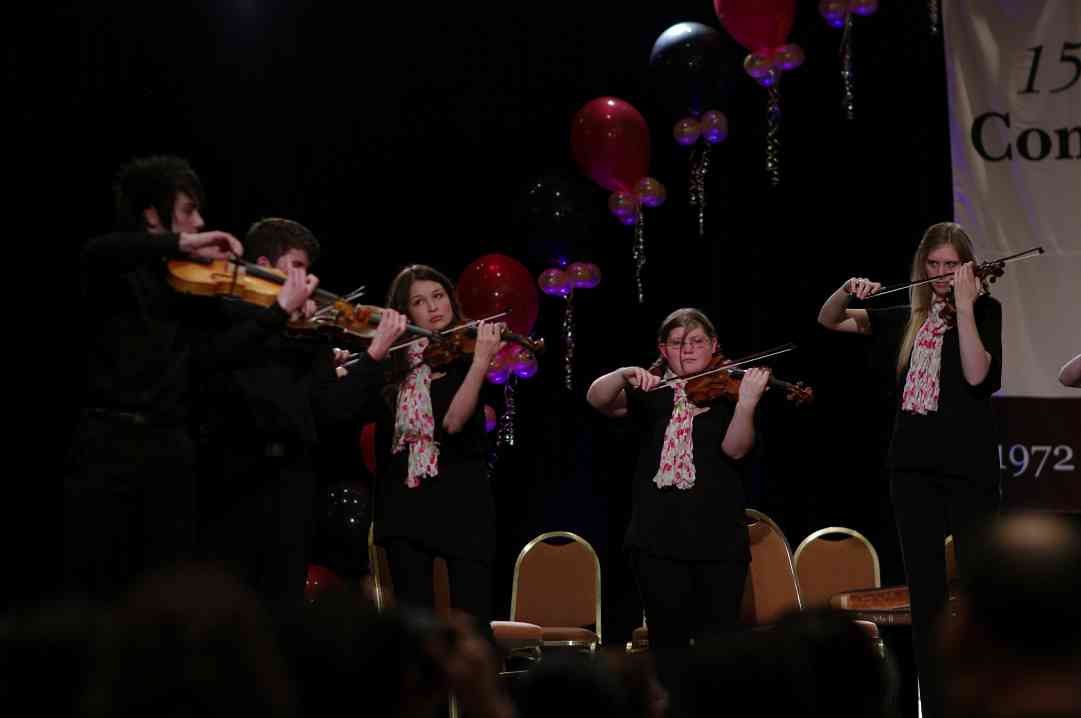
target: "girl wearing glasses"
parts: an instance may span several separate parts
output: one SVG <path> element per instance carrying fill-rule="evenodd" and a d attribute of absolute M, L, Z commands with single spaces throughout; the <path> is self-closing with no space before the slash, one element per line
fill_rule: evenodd
<path fill-rule="evenodd" d="M 623 367 L 594 380 L 587 393 L 587 401 L 605 416 L 633 419 L 641 431 L 641 448 L 633 480 L 634 507 L 624 543 L 638 585 L 649 628 L 649 638 L 661 679 L 676 700 L 681 666 L 690 639 L 710 633 L 728 631 L 737 626 L 749 559 L 744 499 L 738 462 L 750 452 L 755 442 L 754 413 L 769 378 L 768 369 L 748 369 L 741 382 L 737 402 L 720 399 L 704 407 L 691 404 L 681 383 L 651 392 L 664 379 L 687 376 L 706 369 L 718 346 L 715 329 L 709 319 L 698 309 L 685 308 L 674 311 L 662 322 L 658 334 L 659 357 L 650 370 L 634 366 Z"/>
<path fill-rule="evenodd" d="M 824 303 L 817 321 L 828 329 L 871 336 L 879 353 L 896 367 L 896 383 L 899 400 L 888 458 L 891 492 L 910 594 L 914 643 L 924 715 L 934 718 L 943 713 L 943 696 L 935 665 L 934 624 L 947 605 L 944 537 L 952 531 L 961 573 L 972 560 L 972 546 L 965 538 L 997 509 L 998 473 L 990 397 L 1001 385 L 1001 306 L 984 292 L 973 271 L 974 257 L 972 242 L 960 225 L 948 222 L 930 226 L 916 251 L 911 272 L 913 282 L 953 271 L 955 276 L 911 288 L 911 305 L 886 308 L 847 309 L 852 295 L 864 299 L 882 286 L 862 278 L 851 278 Z"/>

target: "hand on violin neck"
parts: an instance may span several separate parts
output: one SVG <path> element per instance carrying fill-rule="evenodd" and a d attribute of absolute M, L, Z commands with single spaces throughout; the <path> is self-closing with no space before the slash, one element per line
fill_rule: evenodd
<path fill-rule="evenodd" d="M 975 275 L 973 262 L 966 262 L 957 269 L 953 281 L 953 303 L 959 314 L 971 313 L 975 300 L 982 291 L 982 285 Z"/>
<path fill-rule="evenodd" d="M 291 316 L 303 310 L 319 283 L 318 279 L 315 275 L 309 274 L 301 267 L 291 267 L 288 271 L 286 278 L 277 297 L 277 302 L 284 311 Z"/>
<path fill-rule="evenodd" d="M 476 340 L 473 359 L 473 363 L 487 368 L 504 343 L 501 339 L 502 325 L 496 322 L 486 322 L 482 320 L 476 324 Z"/>
<path fill-rule="evenodd" d="M 383 360 L 387 355 L 391 347 L 404 332 L 406 328 L 406 316 L 392 309 L 384 309 L 381 313 L 380 320 L 367 352 L 372 359 L 378 362 Z"/>
<path fill-rule="evenodd" d="M 624 382 L 628 386 L 645 391 L 652 389 L 661 381 L 661 377 L 651 373 L 642 367 L 632 366 L 622 368 L 621 372 Z"/>
<path fill-rule="evenodd" d="M 756 406 L 763 394 L 767 390 L 771 372 L 767 367 L 755 367 L 745 371 L 740 381 L 737 404 L 752 407 Z"/>
<path fill-rule="evenodd" d="M 231 256 L 243 256 L 243 246 L 234 236 L 226 232 L 218 231 L 209 231 L 196 233 L 183 233 L 179 234 L 178 250 L 183 254 L 202 259 L 225 259 Z"/>

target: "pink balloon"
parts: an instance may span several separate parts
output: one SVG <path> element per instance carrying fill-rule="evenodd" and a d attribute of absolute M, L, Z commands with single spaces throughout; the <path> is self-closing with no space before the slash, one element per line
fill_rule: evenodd
<path fill-rule="evenodd" d="M 819 12 L 827 21 L 832 27 L 838 27 L 844 24 L 844 19 L 848 11 L 848 5 L 847 0 L 820 0 L 819 7 Z"/>
<path fill-rule="evenodd" d="M 698 120 L 692 117 L 686 117 L 676 122 L 673 128 L 673 134 L 678 144 L 682 146 L 689 146 L 695 144 L 700 136 L 701 128 Z"/>
<path fill-rule="evenodd" d="M 863 16 L 868 16 L 874 13 L 878 7 L 878 0 L 849 0 L 849 4 L 848 8 L 852 13 Z"/>
<path fill-rule="evenodd" d="M 520 378 L 527 379 L 535 375 L 538 368 L 538 364 L 536 358 L 528 348 L 515 344 L 508 347 L 508 362 L 511 371 Z"/>
<path fill-rule="evenodd" d="M 507 354 L 508 347 L 505 346 L 496 353 L 489 365 L 486 375 L 487 380 L 493 384 L 503 384 L 508 380 L 512 367 L 508 353 Z"/>
<path fill-rule="evenodd" d="M 512 258 L 499 254 L 489 254 L 481 257 L 473 262 L 464 270 L 457 283 L 457 293 L 464 312 L 469 318 L 480 318 L 497 314 L 507 309 L 511 309 L 511 314 L 501 320 L 514 332 L 526 335 L 532 330 L 539 311 L 539 298 L 532 275 L 526 267 Z"/>
<path fill-rule="evenodd" d="M 570 281 L 575 288 L 592 288 L 597 286 L 600 282 L 600 270 L 595 264 L 580 262 L 575 262 L 567 267 L 566 273 Z"/>
<path fill-rule="evenodd" d="M 723 26 L 734 39 L 750 51 L 783 45 L 791 30 L 795 13 L 795 0 L 713 0 L 714 9 Z"/>
<path fill-rule="evenodd" d="M 746 73 L 753 78 L 757 79 L 767 74 L 773 66 L 773 50 L 765 49 L 753 51 L 746 57 L 743 64 Z"/>
<path fill-rule="evenodd" d="M 635 214 L 637 212 L 639 199 L 636 193 L 628 191 L 620 191 L 612 192 L 609 198 L 608 205 L 612 214 L 618 217 Z"/>
<path fill-rule="evenodd" d="M 636 183 L 635 189 L 642 205 L 648 207 L 654 208 L 660 206 L 666 200 L 666 190 L 660 182 L 651 177 L 644 177 Z"/>
<path fill-rule="evenodd" d="M 649 131 L 645 120 L 638 110 L 624 100 L 612 97 L 601 97 L 591 101 L 581 108 L 574 119 L 571 138 L 574 158 L 580 170 L 601 186 L 612 191 L 619 190 L 630 191 L 636 181 L 647 174 L 650 150 Z"/>
<path fill-rule="evenodd" d="M 803 64 L 805 57 L 802 49 L 798 44 L 787 44 L 777 48 L 773 58 L 774 67 L 780 70 L 787 71 L 795 69 Z"/>
<path fill-rule="evenodd" d="M 565 271 L 556 268 L 550 268 L 542 272 L 538 278 L 538 285 L 543 292 L 551 296 L 565 296 L 569 294 L 573 288 L 572 280 Z"/>
<path fill-rule="evenodd" d="M 705 140 L 711 144 L 717 144 L 725 140 L 728 134 L 728 122 L 726 117 L 721 111 L 708 111 L 703 114 L 701 119 L 702 135 Z"/>

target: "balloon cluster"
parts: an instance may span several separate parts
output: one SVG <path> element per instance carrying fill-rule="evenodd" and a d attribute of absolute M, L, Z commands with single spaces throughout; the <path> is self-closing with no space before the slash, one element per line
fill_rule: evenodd
<path fill-rule="evenodd" d="M 641 113 L 629 103 L 616 97 L 599 97 L 585 104 L 576 114 L 572 128 L 572 150 L 578 168 L 600 186 L 611 191 L 608 208 L 623 224 L 636 226 L 633 252 L 639 303 L 643 302 L 642 269 L 645 263 L 644 224 L 643 207 L 659 207 L 667 197 L 662 183 L 647 175 L 649 163 L 650 145 L 649 129 Z"/>
<path fill-rule="evenodd" d="M 767 109 L 766 168 L 772 184 L 776 186 L 780 181 L 780 124 L 781 116 L 780 97 L 777 86 L 783 72 L 797 67 L 803 62 L 804 53 L 798 45 L 786 42 L 795 17 L 795 0 L 713 0 L 716 15 L 731 37 L 751 52 L 744 60 L 744 70 L 769 92 Z"/>
<path fill-rule="evenodd" d="M 878 0 L 819 0 L 819 12 L 830 26 L 838 29 L 844 27 L 851 14 L 866 16 L 873 14 L 878 8 Z"/>
<path fill-rule="evenodd" d="M 601 280 L 600 269 L 593 263 L 575 262 L 568 265 L 565 269 L 555 268 L 545 269 L 538 277 L 538 284 L 543 292 L 550 296 L 563 297 L 566 301 L 562 326 L 564 353 L 564 386 L 569 391 L 573 389 L 573 357 L 575 344 L 573 314 L 573 297 L 574 289 L 589 289 L 598 286 Z"/>
<path fill-rule="evenodd" d="M 498 385 L 506 384 L 512 376 L 524 379 L 532 378 L 537 372 L 539 367 L 535 355 L 527 348 L 515 343 L 509 343 L 500 349 L 490 362 L 486 377 L 490 383 Z"/>
<path fill-rule="evenodd" d="M 532 330 L 539 311 L 539 298 L 530 271 L 518 261 L 501 254 L 489 254 L 479 258 L 468 265 L 457 282 L 457 293 L 463 311 L 467 316 L 478 317 L 492 316 L 509 311 L 505 324 L 516 333 L 527 337 Z M 504 411 L 500 417 L 499 446 L 514 444 L 514 422 L 515 416 L 514 385 L 517 378 L 526 379 L 533 377 L 538 371 L 537 359 L 527 348 L 515 343 L 507 343 L 492 359 L 486 374 L 487 382 L 504 386 Z"/>
<path fill-rule="evenodd" d="M 840 50 L 842 85 L 842 106 L 848 120 L 854 119 L 854 79 L 852 59 L 852 15 L 870 16 L 878 9 L 878 0 L 820 0 L 819 12 L 830 26 L 836 28 L 844 28 Z"/>
<path fill-rule="evenodd" d="M 595 264 L 582 262 L 575 262 L 568 265 L 565 269 L 557 268 L 545 269 L 538 277 L 538 285 L 543 292 L 549 296 L 570 297 L 575 288 L 593 288 L 599 285 L 601 278 L 600 270 Z"/>
<path fill-rule="evenodd" d="M 633 191 L 617 190 L 610 195 L 608 203 L 610 212 L 624 225 L 635 225 L 641 221 L 641 208 L 645 207 L 654 208 L 663 204 L 667 196 L 667 192 L 662 184 L 652 177 L 643 177 L 635 183 Z"/>
<path fill-rule="evenodd" d="M 714 145 L 724 141 L 728 135 L 728 124 L 727 117 L 720 111 L 712 110 L 704 113 L 698 118 L 688 116 L 677 121 L 673 128 L 673 134 L 676 142 L 682 146 L 687 147 L 694 145 L 701 139 L 708 144 Z"/>
<path fill-rule="evenodd" d="M 510 315 L 503 320 L 512 331 L 522 335 L 528 335 L 535 323 L 539 310 L 539 299 L 530 273 L 526 267 L 512 258 L 499 254 L 489 254 L 481 257 L 468 265 L 458 280 L 457 291 L 463 312 L 469 317 L 487 317 L 509 311 Z M 488 381 L 494 384 L 506 384 L 511 376 L 527 379 L 535 375 L 538 369 L 536 357 L 521 345 L 508 343 L 493 357 L 486 375 Z"/>
<path fill-rule="evenodd" d="M 790 43 L 774 48 L 764 48 L 756 49 L 745 57 L 743 65 L 745 72 L 762 86 L 767 87 L 775 85 L 780 79 L 783 72 L 798 68 L 803 62 L 805 58 L 803 51 L 798 44 Z"/>

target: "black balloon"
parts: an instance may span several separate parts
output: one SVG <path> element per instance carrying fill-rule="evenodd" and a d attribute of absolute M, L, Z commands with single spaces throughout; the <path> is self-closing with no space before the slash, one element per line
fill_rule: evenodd
<path fill-rule="evenodd" d="M 578 255 L 584 252 L 596 214 L 594 204 L 604 202 L 583 179 L 556 172 L 549 172 L 530 181 L 521 190 L 514 206 L 514 217 L 517 235 L 525 243 L 528 256 L 535 265 L 546 267 L 565 264 L 583 258 Z"/>
<path fill-rule="evenodd" d="M 341 575 L 350 576 L 362 575 L 367 569 L 367 540 L 371 516 L 371 500 L 367 487 L 359 482 L 350 481 L 332 484 L 328 487 L 323 511 L 319 519 L 321 539 L 318 554 L 319 561 Z"/>
<path fill-rule="evenodd" d="M 650 57 L 650 84 L 658 100 L 672 116 L 672 122 L 687 116 L 697 116 L 708 110 L 725 110 L 733 74 L 730 68 L 725 66 L 722 56 L 722 37 L 719 31 L 698 22 L 680 22 L 665 30 L 655 41 Z"/>

